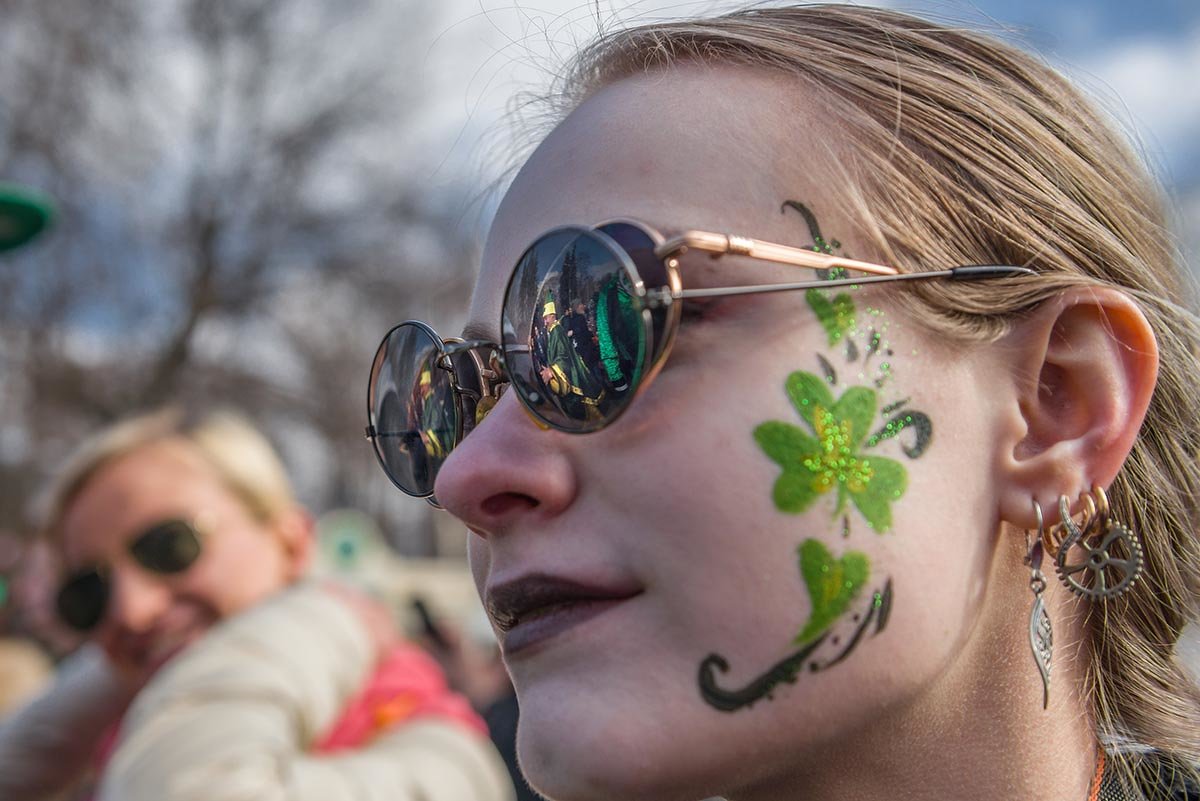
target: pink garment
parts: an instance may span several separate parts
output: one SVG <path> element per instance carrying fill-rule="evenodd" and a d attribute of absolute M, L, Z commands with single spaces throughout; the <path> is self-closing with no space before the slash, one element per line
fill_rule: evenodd
<path fill-rule="evenodd" d="M 314 752 L 326 754 L 363 745 L 381 732 L 417 718 L 433 717 L 455 721 L 484 736 L 488 733 L 486 725 L 464 697 L 449 689 L 438 663 L 419 648 L 406 642 L 392 648 L 380 663 L 362 691 L 349 702 L 341 717 L 327 734 L 315 743 Z"/>

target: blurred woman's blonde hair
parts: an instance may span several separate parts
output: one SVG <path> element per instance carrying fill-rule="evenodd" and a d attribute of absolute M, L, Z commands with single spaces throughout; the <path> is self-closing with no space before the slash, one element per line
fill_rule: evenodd
<path fill-rule="evenodd" d="M 1196 348 L 1200 336 L 1188 281 L 1168 232 L 1160 190 L 1126 142 L 1071 83 L 1039 60 L 994 38 L 895 12 L 843 4 L 755 9 L 708 19 L 649 24 L 604 35 L 573 58 L 549 97 L 552 118 L 561 119 L 594 92 L 623 78 L 691 62 L 780 71 L 793 77 L 807 107 L 820 109 L 839 141 L 850 141 L 852 158 L 838 160 L 833 151 L 781 154 L 777 157 L 834 161 L 845 179 L 831 193 L 885 261 L 910 272 L 964 264 L 1020 264 L 1037 269 L 1037 279 L 976 285 L 924 282 L 897 296 L 923 325 L 952 340 L 969 344 L 996 341 L 1040 302 L 1072 286 L 1117 287 L 1136 300 L 1156 333 L 1161 359 L 1158 386 L 1133 451 L 1108 493 L 1118 518 L 1140 533 L 1145 547 L 1145 573 L 1132 590 L 1116 600 L 1090 605 L 1087 620 L 1090 636 L 1089 697 L 1099 736 L 1110 742 L 1132 741 L 1157 750 L 1185 771 L 1200 762 L 1200 693 L 1173 652 L 1183 627 L 1195 616 L 1200 589 L 1200 545 L 1195 528 L 1200 485 L 1198 464 L 1200 385 Z M 1138 760 L 1127 752 L 1116 761 L 1125 775 L 1136 772 Z"/>
<path fill-rule="evenodd" d="M 62 519 L 74 498 L 99 471 L 107 465 L 142 448 L 165 441 L 181 441 L 191 446 L 213 469 L 224 484 L 259 521 L 270 522 L 294 507 L 296 503 L 291 485 L 278 455 L 264 436 L 240 415 L 227 411 L 217 411 L 193 418 L 179 408 L 168 408 L 128 418 L 102 430 L 86 441 L 70 456 L 41 498 L 39 514 L 42 536 L 52 541 L 57 540 Z"/>

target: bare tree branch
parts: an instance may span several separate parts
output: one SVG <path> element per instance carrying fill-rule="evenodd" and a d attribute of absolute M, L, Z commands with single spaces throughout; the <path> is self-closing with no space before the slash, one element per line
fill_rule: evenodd
<path fill-rule="evenodd" d="M 272 431 L 284 431 L 284 455 L 308 460 L 317 452 L 327 482 L 300 488 L 314 507 L 354 503 L 394 528 L 413 519 L 412 509 L 388 489 L 362 436 L 366 374 L 377 339 L 401 316 L 417 312 L 414 297 L 441 298 L 449 309 L 465 298 L 473 255 L 435 191 L 411 179 L 421 166 L 387 161 L 371 150 L 402 139 L 420 102 L 407 78 L 404 35 L 424 7 L 419 1 L 269 0 L 54 0 L 0 0 L 0 175 L 44 189 L 58 199 L 60 216 L 53 234 L 27 252 L 0 262 L 0 408 L 6 416 L 0 428 L 0 529 L 27 525 L 25 503 L 34 488 L 87 431 L 124 414 L 167 401 L 242 408 Z M 415 547 L 432 539 L 418 530 L 394 537 Z M 322 444 L 312 453 L 290 453 L 300 441 Z"/>

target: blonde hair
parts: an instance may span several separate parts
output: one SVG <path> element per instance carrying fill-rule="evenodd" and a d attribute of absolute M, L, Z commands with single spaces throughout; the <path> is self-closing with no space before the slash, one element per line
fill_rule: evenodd
<path fill-rule="evenodd" d="M 57 540 L 63 517 L 71 502 L 95 475 L 108 464 L 145 447 L 167 441 L 180 441 L 190 445 L 201 458 L 210 465 L 224 484 L 258 520 L 269 523 L 296 505 L 294 495 L 284 467 L 270 442 L 242 417 L 227 411 L 215 412 L 193 419 L 177 408 L 169 408 L 132 417 L 104 429 L 82 444 L 67 460 L 65 465 L 46 490 L 40 504 L 41 529 L 46 539 Z"/>
<path fill-rule="evenodd" d="M 1157 750 L 1186 770 L 1200 762 L 1200 693 L 1172 652 L 1182 630 L 1195 613 L 1200 584 L 1200 544 L 1194 530 L 1200 475 L 1195 456 L 1200 440 L 1195 411 L 1200 407 L 1196 346 L 1200 329 L 1190 307 L 1190 292 L 1167 232 L 1159 190 L 1125 142 L 1066 79 L 1031 56 L 989 37 L 885 10 L 841 5 L 749 9 L 706 20 L 651 24 L 606 34 L 574 57 L 550 96 L 559 119 L 600 88 L 623 78 L 688 62 L 777 70 L 795 77 L 809 105 L 819 105 L 853 144 L 856 163 L 842 166 L 847 183 L 840 201 L 884 259 L 909 271 L 964 264 L 1009 264 L 1035 267 L 1037 279 L 975 286 L 926 282 L 901 295 L 915 318 L 957 341 L 994 342 L 1040 302 L 1073 285 L 1116 286 L 1137 300 L 1156 334 L 1162 358 L 1158 386 L 1136 444 L 1109 492 L 1116 516 L 1143 537 L 1146 563 L 1142 580 L 1121 599 L 1091 606 L 1089 694 L 1101 738 L 1133 739 Z M 1126 755 L 1117 762 L 1127 776 L 1136 771 L 1135 759 Z"/>

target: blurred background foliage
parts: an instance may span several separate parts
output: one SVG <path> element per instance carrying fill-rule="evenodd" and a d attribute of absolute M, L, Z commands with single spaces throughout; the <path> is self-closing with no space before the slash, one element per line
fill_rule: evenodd
<path fill-rule="evenodd" d="M 421 52 L 404 32 L 430 26 L 427 3 L 405 0 L 384 4 L 347 0 L 2 0 L 0 12 L 0 175 L 50 193 L 59 208 L 53 231 L 33 247 L 0 260 L 0 528 L 26 528 L 31 500 L 49 471 L 89 432 L 132 411 L 176 400 L 195 407 L 233 406 L 259 422 L 281 448 L 307 502 L 318 509 L 351 506 L 387 522 L 393 543 L 406 553 L 428 554 L 434 549 L 423 504 L 405 501 L 383 478 L 362 435 L 369 357 L 388 326 L 411 316 L 437 317 L 443 308 L 457 311 L 467 294 L 475 239 L 459 224 L 461 196 L 429 192 L 426 165 L 396 155 L 427 100 L 409 77 Z"/>

